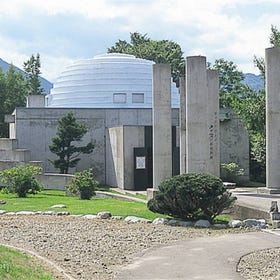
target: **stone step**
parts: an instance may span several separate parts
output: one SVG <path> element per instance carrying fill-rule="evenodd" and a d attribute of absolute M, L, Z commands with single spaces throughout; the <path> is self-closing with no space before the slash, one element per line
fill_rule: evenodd
<path fill-rule="evenodd" d="M 18 143 L 17 139 L 4 138 L 0 138 L 0 150 L 13 150 L 17 149 L 18 145 Z"/>
<path fill-rule="evenodd" d="M 32 159 L 31 158 L 30 150 L 24 149 L 17 149 L 15 150 L 0 150 L 0 160 L 21 161 L 19 162 L 28 162 Z"/>

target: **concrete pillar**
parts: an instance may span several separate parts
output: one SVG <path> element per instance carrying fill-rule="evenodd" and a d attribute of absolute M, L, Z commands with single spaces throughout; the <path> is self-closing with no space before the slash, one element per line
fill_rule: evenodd
<path fill-rule="evenodd" d="M 179 86 L 180 100 L 179 122 L 180 128 L 180 174 L 182 174 L 186 173 L 186 86 L 185 77 L 181 77 L 180 80 L 180 88 Z"/>
<path fill-rule="evenodd" d="M 280 47 L 275 47 L 266 49 L 265 57 L 266 63 L 266 186 L 270 193 L 280 193 L 280 126 Z"/>
<path fill-rule="evenodd" d="M 209 132 L 209 163 L 208 170 L 210 174 L 220 177 L 220 142 L 219 119 L 219 75 L 217 70 L 207 70 L 207 76 L 208 98 L 208 104 L 209 122 L 208 126 Z"/>
<path fill-rule="evenodd" d="M 154 64 L 153 67 L 153 184 L 154 190 L 157 190 L 159 185 L 163 180 L 172 177 L 172 142 L 171 119 L 171 70 L 170 65 L 162 64 Z"/>
<path fill-rule="evenodd" d="M 207 108 L 208 104 L 207 73 L 206 75 L 206 57 L 200 56 L 193 56 L 191 57 L 187 57 L 186 66 L 186 136 L 186 172 L 189 173 L 194 172 L 209 173 L 208 169 L 209 167 L 209 134 L 208 121 L 209 117 Z"/>

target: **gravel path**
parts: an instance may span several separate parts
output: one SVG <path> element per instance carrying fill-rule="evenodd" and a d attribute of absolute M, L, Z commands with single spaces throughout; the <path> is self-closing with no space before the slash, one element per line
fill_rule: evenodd
<path fill-rule="evenodd" d="M 275 249 L 270 249 L 257 251 L 247 255 L 241 258 L 238 268 L 243 278 L 247 280 L 280 280 L 280 248 L 273 248 Z"/>
<path fill-rule="evenodd" d="M 57 264 L 75 279 L 100 279 L 104 280 L 109 279 L 113 279 L 120 266 L 128 264 L 136 254 L 148 248 L 174 241 L 189 238 L 212 236 L 241 231 L 232 229 L 217 230 L 201 229 L 165 226 L 137 223 L 133 224 L 122 221 L 91 219 L 91 220 L 78 217 L 29 216 L 16 216 L 0 215 L 0 241 L 6 244 L 12 245 L 33 251 Z M 61 276 L 55 279 L 63 279 Z"/>

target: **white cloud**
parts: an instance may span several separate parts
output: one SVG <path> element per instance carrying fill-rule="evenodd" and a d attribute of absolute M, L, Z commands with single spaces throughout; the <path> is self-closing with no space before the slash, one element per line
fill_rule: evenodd
<path fill-rule="evenodd" d="M 186 55 L 205 55 L 211 60 L 223 57 L 236 63 L 245 69 L 253 68 L 252 58 L 254 54 L 263 56 L 265 47 L 269 46 L 270 24 L 277 25 L 280 21 L 279 11 L 280 5 L 279 0 L 195 0 L 191 1 L 179 0 L 78 0 L 10 0 L 1 2 L 0 18 L 9 26 L 13 26 L 9 32 L 0 29 L 0 58 L 19 66 L 33 53 L 40 52 L 42 63 L 42 72 L 44 77 L 54 80 L 58 75 L 63 67 L 79 57 L 93 56 L 103 52 L 115 42 L 115 38 L 127 39 L 130 32 L 139 31 L 154 39 L 169 39 L 179 43 Z M 58 26 L 51 23 L 54 18 Z M 278 8 L 270 10 L 273 5 Z M 24 26 L 21 31 L 21 22 Z"/>

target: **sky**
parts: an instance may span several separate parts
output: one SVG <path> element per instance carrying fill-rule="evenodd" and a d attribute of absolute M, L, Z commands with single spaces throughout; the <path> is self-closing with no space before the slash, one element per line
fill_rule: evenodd
<path fill-rule="evenodd" d="M 0 0 L 0 58 L 21 68 L 24 62 L 33 54 L 40 54 L 42 76 L 52 82 L 56 80 L 65 67 L 74 61 L 83 58 L 89 58 L 104 53 L 120 39 L 129 41 L 130 33 L 135 32 L 146 34 L 150 38 L 156 40 L 171 40 L 179 44 L 184 52 L 184 56 L 202 55 L 207 57 L 207 62 L 214 63 L 215 59 L 223 58 L 234 62 L 243 73 L 253 73 L 258 74 L 258 69 L 254 67 L 253 60 L 254 55 L 264 58 L 265 48 L 270 47 L 269 38 L 272 24 L 280 30 L 280 0 Z"/>

